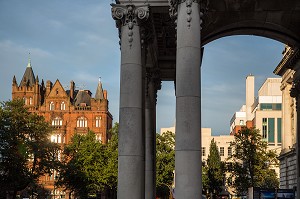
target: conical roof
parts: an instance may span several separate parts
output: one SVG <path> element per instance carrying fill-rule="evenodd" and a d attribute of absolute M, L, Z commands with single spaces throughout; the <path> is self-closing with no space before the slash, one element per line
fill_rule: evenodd
<path fill-rule="evenodd" d="M 95 97 L 96 100 L 100 100 L 104 99 L 104 97 L 102 85 L 100 78 L 99 79 L 99 80 L 96 92 Z"/>
<path fill-rule="evenodd" d="M 22 79 L 20 83 L 20 86 L 24 86 L 28 85 L 29 86 L 33 86 L 35 83 L 35 76 L 31 66 L 31 62 L 29 58 L 29 61 L 25 71 Z"/>

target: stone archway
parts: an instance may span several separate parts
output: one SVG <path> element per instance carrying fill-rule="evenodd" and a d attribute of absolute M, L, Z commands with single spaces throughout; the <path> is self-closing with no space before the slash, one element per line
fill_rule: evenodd
<path fill-rule="evenodd" d="M 120 32 L 121 58 L 121 67 L 119 149 L 118 198 L 128 199 L 155 198 L 155 171 L 154 167 L 155 147 L 153 139 L 155 138 L 155 103 L 156 93 L 160 86 L 160 81 L 167 80 L 174 80 L 176 87 L 176 145 L 175 149 L 176 193 L 176 199 L 201 199 L 201 194 L 201 137 L 199 133 L 201 128 L 201 94 L 200 76 L 203 45 L 214 40 L 225 36 L 242 34 L 263 36 L 277 40 L 295 47 L 299 46 L 300 36 L 300 2 L 296 0 L 284 1 L 262 0 L 151 0 L 116 0 L 116 4 L 112 4 L 112 14 L 117 23 Z M 296 73 L 294 81 L 298 82 L 300 70 L 295 67 Z M 300 174 L 298 165 L 298 188 L 300 184 Z M 299 94 L 298 89 L 295 95 L 298 99 Z M 299 146 L 297 151 L 299 163 Z M 300 144 L 299 133 L 297 137 Z"/>

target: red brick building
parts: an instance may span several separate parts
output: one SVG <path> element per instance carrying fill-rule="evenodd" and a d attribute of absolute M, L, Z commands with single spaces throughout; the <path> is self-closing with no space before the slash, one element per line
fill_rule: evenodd
<path fill-rule="evenodd" d="M 62 146 L 70 142 L 72 137 L 75 133 L 84 134 L 92 130 L 96 135 L 97 139 L 104 143 L 106 143 L 109 137 L 109 131 L 112 127 L 112 122 L 113 118 L 108 109 L 108 104 L 107 91 L 103 90 L 101 81 L 99 80 L 97 87 L 95 96 L 92 98 L 92 93 L 88 90 L 77 90 L 73 81 L 70 82 L 69 90 L 66 91 L 58 79 L 53 83 L 48 80 L 45 85 L 43 79 L 40 84 L 38 76 L 35 76 L 31 65 L 30 59 L 20 83 L 18 84 L 15 76 L 13 77 L 12 88 L 12 99 L 19 98 L 24 99 L 25 105 L 30 111 L 44 116 L 46 120 L 50 122 L 54 129 L 51 135 L 51 141 L 59 144 Z M 53 187 L 55 173 L 51 176 L 46 176 L 41 179 L 43 184 L 51 190 Z M 56 190 L 55 196 L 61 195 L 60 190 Z M 54 190 L 53 189 L 51 193 L 52 195 Z"/>

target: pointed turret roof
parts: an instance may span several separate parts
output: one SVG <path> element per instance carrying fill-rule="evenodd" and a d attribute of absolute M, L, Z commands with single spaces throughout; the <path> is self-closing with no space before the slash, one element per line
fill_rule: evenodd
<path fill-rule="evenodd" d="M 25 71 L 22 79 L 20 83 L 20 86 L 26 86 L 24 85 L 33 86 L 35 83 L 35 77 L 31 66 L 31 62 L 30 57 L 28 63 L 28 64 Z"/>
<path fill-rule="evenodd" d="M 95 97 L 96 100 L 100 100 L 104 99 L 104 97 L 102 85 L 100 77 L 99 80 L 96 92 Z"/>
<path fill-rule="evenodd" d="M 17 83 L 15 75 L 14 74 L 13 81 L 13 85 L 17 85 Z"/>

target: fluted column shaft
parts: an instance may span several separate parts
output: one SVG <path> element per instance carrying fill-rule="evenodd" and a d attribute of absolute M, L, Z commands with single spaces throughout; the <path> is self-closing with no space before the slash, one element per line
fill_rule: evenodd
<path fill-rule="evenodd" d="M 202 197 L 201 174 L 201 155 L 200 114 L 200 95 L 201 91 L 200 84 L 200 60 L 201 54 L 200 23 L 200 10 L 198 2 L 195 0 L 187 0 L 185 1 L 178 1 L 177 24 L 177 44 L 176 67 L 176 133 L 175 156 L 175 191 L 176 199 L 199 199 Z"/>
<path fill-rule="evenodd" d="M 143 140 L 142 110 L 143 112 L 142 99 L 143 92 L 142 85 L 142 65 L 141 50 L 140 27 L 141 20 L 148 18 L 148 7 L 137 7 L 133 5 L 122 6 L 113 4 L 112 7 L 112 13 L 113 17 L 117 22 L 120 31 L 121 45 L 120 98 L 119 125 L 118 166 L 118 191 L 117 195 L 118 199 L 143 199 L 145 196 L 144 191 L 145 183 L 144 179 L 145 173 L 145 161 L 144 152 L 145 148 Z"/>

